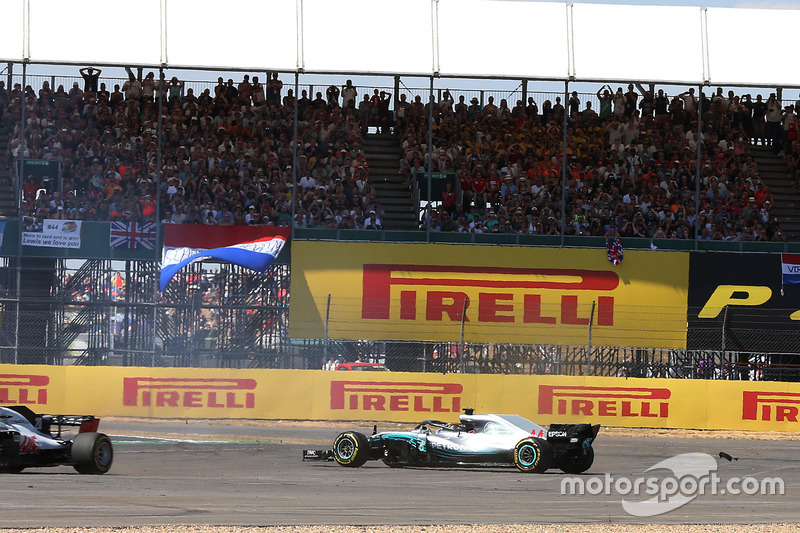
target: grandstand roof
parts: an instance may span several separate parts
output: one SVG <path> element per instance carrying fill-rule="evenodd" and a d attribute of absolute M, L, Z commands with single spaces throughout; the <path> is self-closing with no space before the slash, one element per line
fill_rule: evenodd
<path fill-rule="evenodd" d="M 112 66 L 129 65 L 210 70 L 402 75 L 485 78 L 593 81 L 634 80 L 657 83 L 800 87 L 800 72 L 786 67 L 785 51 L 794 49 L 793 32 L 777 28 L 800 28 L 800 10 L 715 8 L 539 2 L 504 0 L 288 0 L 226 0 L 224 10 L 209 0 L 139 0 L 133 10 L 129 4 L 102 0 L 74 0 L 70 2 L 20 0 L 3 4 L 4 31 L 0 35 L 0 61 L 51 64 Z M 769 47 L 742 44 L 748 29 L 769 31 Z M 70 21 L 69 39 L 65 38 L 65 21 Z"/>

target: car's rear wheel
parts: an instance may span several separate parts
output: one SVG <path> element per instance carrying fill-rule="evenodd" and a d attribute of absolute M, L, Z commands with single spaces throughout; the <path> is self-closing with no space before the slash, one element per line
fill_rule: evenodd
<path fill-rule="evenodd" d="M 552 467 L 553 461 L 553 451 L 552 447 L 547 441 L 533 437 L 529 437 L 518 442 L 514 450 L 513 457 L 515 466 L 521 471 L 526 472 L 541 473 Z"/>
<path fill-rule="evenodd" d="M 24 470 L 24 466 L 0 466 L 0 474 L 15 474 L 20 473 Z"/>
<path fill-rule="evenodd" d="M 361 467 L 369 458 L 369 444 L 366 436 L 358 432 L 343 432 L 334 441 L 333 448 L 334 458 L 336 462 L 343 466 L 354 467 Z"/>
<path fill-rule="evenodd" d="M 77 434 L 72 443 L 70 452 L 73 465 L 76 471 L 82 474 L 103 474 L 109 471 L 113 461 L 113 448 L 110 438 L 104 434 L 91 432 Z"/>
<path fill-rule="evenodd" d="M 592 447 L 590 447 L 585 450 L 585 454 L 561 456 L 558 461 L 556 466 L 564 472 L 568 474 L 579 474 L 585 472 L 592 466 L 594 458 L 594 452 Z"/>

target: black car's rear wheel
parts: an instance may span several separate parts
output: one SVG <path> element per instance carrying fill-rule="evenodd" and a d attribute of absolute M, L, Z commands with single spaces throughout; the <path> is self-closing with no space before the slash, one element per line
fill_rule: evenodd
<path fill-rule="evenodd" d="M 73 440 L 70 451 L 72 461 L 74 469 L 82 474 L 103 474 L 109 471 L 113 461 L 113 447 L 109 438 L 106 434 L 91 432 L 79 433 Z"/>
<path fill-rule="evenodd" d="M 533 437 L 529 437 L 518 442 L 514 450 L 513 457 L 515 466 L 521 471 L 526 472 L 541 473 L 552 467 L 553 463 L 553 450 L 551 445 L 545 440 Z"/>
<path fill-rule="evenodd" d="M 585 453 L 580 453 L 576 455 L 568 455 L 560 457 L 556 465 L 559 469 L 568 474 L 579 474 L 585 472 L 592 466 L 594 458 L 594 452 L 592 447 L 585 449 Z"/>
<path fill-rule="evenodd" d="M 343 432 L 334 441 L 333 448 L 334 458 L 336 462 L 343 466 L 354 467 L 361 467 L 369 458 L 369 444 L 367 439 L 363 434 L 356 432 Z"/>

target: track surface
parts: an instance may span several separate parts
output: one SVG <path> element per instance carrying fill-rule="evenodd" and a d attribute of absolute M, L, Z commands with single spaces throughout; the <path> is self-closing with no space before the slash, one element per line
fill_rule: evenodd
<path fill-rule="evenodd" d="M 327 447 L 343 427 L 307 427 L 281 424 L 244 426 L 199 422 L 189 424 L 118 421 L 103 421 L 101 427 L 115 442 L 115 462 L 109 475 L 83 477 L 67 467 L 30 470 L 0 477 L 0 528 L 131 526 L 164 524 L 247 525 L 254 526 L 320 524 L 383 525 L 553 523 L 637 524 L 736 523 L 797 522 L 800 497 L 800 440 L 788 441 L 618 437 L 600 435 L 595 445 L 596 462 L 588 474 L 636 477 L 661 460 L 680 453 L 701 452 L 715 455 L 722 450 L 741 459 L 737 461 L 718 460 L 720 477 L 782 477 L 785 483 L 784 496 L 706 495 L 664 515 L 645 518 L 630 516 L 622 508 L 619 495 L 561 495 L 562 473 L 555 471 L 542 475 L 520 473 L 515 468 L 483 467 L 391 469 L 376 461 L 354 470 L 330 462 L 301 462 L 301 449 Z M 372 426 L 361 428 L 367 434 Z"/>

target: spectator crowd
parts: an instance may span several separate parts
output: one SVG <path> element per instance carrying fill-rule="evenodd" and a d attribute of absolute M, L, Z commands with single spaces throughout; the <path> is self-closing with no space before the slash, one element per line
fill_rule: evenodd
<path fill-rule="evenodd" d="M 0 109 L 10 137 L 8 153 L 9 164 L 20 157 L 20 116 L 25 105 L 24 158 L 60 161 L 64 185 L 44 184 L 27 175 L 23 182 L 23 215 L 31 218 L 154 222 L 158 215 L 163 223 L 240 224 L 290 226 L 294 200 L 297 227 L 349 228 L 379 226 L 376 215 L 380 212 L 362 146 L 364 132 L 355 100 L 357 92 L 349 81 L 345 86 L 328 88 L 326 99 L 318 92 L 312 101 L 304 90 L 297 101 L 300 115 L 297 146 L 297 194 L 293 192 L 294 132 L 294 96 L 292 88 L 285 92 L 276 72 L 262 84 L 258 77 L 245 75 L 240 83 L 219 78 L 216 86 L 197 95 L 176 78 L 165 80 L 163 90 L 152 72 L 140 79 L 129 69 L 129 80 L 111 91 L 99 81 L 99 69 L 84 69 L 84 87 L 76 81 L 68 92 L 61 86 L 54 90 L 46 80 L 39 91 L 16 84 L 8 91 L 0 81 Z M 159 127 L 162 133 L 160 160 L 157 147 Z M 159 93 L 163 112 L 159 120 Z"/>
<path fill-rule="evenodd" d="M 108 90 L 98 69 L 81 69 L 84 84 L 52 88 L 46 80 L 38 91 L 16 84 L 8 90 L 0 81 L 0 118 L 9 130 L 8 162 L 20 158 L 21 114 L 24 105 L 24 158 L 61 161 L 63 184 L 60 190 L 23 176 L 23 215 L 34 218 L 135 221 L 172 223 L 292 225 L 293 201 L 296 227 L 382 229 L 382 212 L 362 144 L 369 126 L 397 135 L 401 146 L 399 171 L 410 178 L 429 169 L 456 177 L 423 217 L 422 227 L 435 231 L 545 235 L 579 235 L 716 240 L 786 240 L 775 218 L 772 194 L 762 181 L 749 147 L 757 139 L 785 158 L 792 178 L 800 188 L 800 146 L 794 105 L 784 107 L 777 97 L 724 94 L 721 88 L 709 96 L 692 89 L 672 96 L 652 86 L 600 87 L 597 110 L 574 91 L 564 104 L 559 97 L 539 103 L 531 96 L 517 102 L 455 98 L 448 91 L 425 104 L 419 95 L 409 102 L 404 93 L 391 107 L 391 94 L 376 90 L 362 94 L 348 81 L 312 95 L 285 90 L 276 72 L 263 81 L 245 74 L 240 82 L 218 78 L 216 86 L 196 94 L 176 77 L 164 81 L 128 69 L 129 80 Z M 699 211 L 694 207 L 699 165 L 701 199 Z M 562 170 L 566 162 L 566 189 L 562 220 Z M 295 158 L 294 103 L 299 109 Z M 432 114 L 433 150 L 428 148 L 429 118 Z M 702 116 L 702 133 L 698 139 L 698 116 Z M 566 154 L 563 149 L 566 116 Z"/>
<path fill-rule="evenodd" d="M 560 97 L 542 102 L 541 109 L 532 96 L 509 107 L 505 99 L 496 104 L 491 96 L 484 106 L 474 97 L 469 103 L 461 96 L 457 104 L 447 90 L 440 99 L 423 105 L 420 97 L 396 110 L 402 145 L 402 171 L 409 176 L 428 170 L 428 117 L 433 113 L 433 147 L 429 163 L 432 171 L 455 175 L 455 186 L 447 185 L 439 204 L 422 219 L 422 226 L 433 231 L 559 235 L 563 226 L 567 235 L 715 240 L 786 241 L 786 237 L 776 221 L 771 191 L 762 181 L 749 147 L 756 141 L 773 146 L 774 153 L 785 156 L 790 171 L 800 185 L 800 145 L 793 125 L 797 121 L 793 105 L 782 108 L 774 93 L 766 100 L 717 89 L 713 95 L 695 94 L 694 89 L 670 96 L 663 91 L 630 84 L 626 90 L 604 86 L 597 92 L 598 111 L 588 101 L 582 107 L 578 93 L 573 91 L 565 107 Z M 565 218 L 562 222 L 562 175 L 566 156 Z M 698 148 L 701 156 L 699 211 L 695 199 L 698 171 Z M 702 132 L 698 140 L 698 112 L 702 118 Z M 564 154 L 564 118 L 567 128 Z"/>

